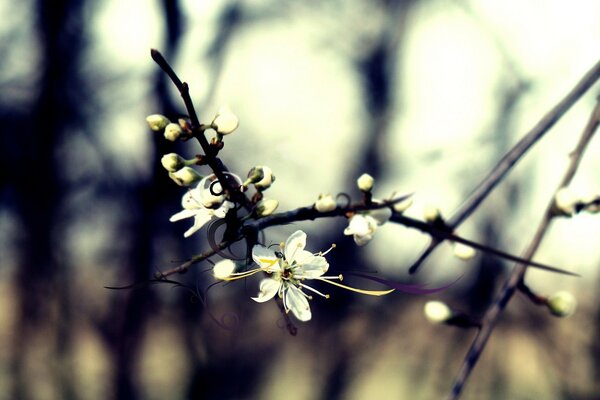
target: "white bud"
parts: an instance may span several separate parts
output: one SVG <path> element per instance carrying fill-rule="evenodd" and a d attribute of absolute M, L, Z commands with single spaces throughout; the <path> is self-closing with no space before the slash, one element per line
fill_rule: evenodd
<path fill-rule="evenodd" d="M 325 194 L 327 195 L 320 194 L 322 195 L 319 195 L 318 199 L 315 204 L 315 209 L 320 212 L 326 212 L 331 211 L 337 208 L 337 204 L 335 200 L 331 194 Z"/>
<path fill-rule="evenodd" d="M 441 324 L 449 320 L 453 315 L 452 310 L 444 303 L 440 301 L 428 301 L 424 307 L 424 313 L 427 319 L 432 323 L 437 324 Z"/>
<path fill-rule="evenodd" d="M 262 178 L 254 183 L 256 189 L 262 191 L 268 189 L 275 180 L 275 176 L 273 175 L 270 167 L 266 166 L 259 166 L 252 169 L 257 169 L 259 174 L 262 173 Z"/>
<path fill-rule="evenodd" d="M 580 202 L 583 207 L 583 210 L 589 213 L 595 214 L 596 213 L 600 212 L 600 196 L 596 195 L 589 195 L 580 199 Z"/>
<path fill-rule="evenodd" d="M 167 171 L 171 172 L 175 172 L 185 166 L 185 161 L 182 157 L 175 153 L 171 153 L 164 155 L 161 159 L 161 164 Z"/>
<path fill-rule="evenodd" d="M 170 141 L 175 141 L 180 137 L 183 132 L 181 126 L 178 124 L 174 123 L 170 123 L 165 127 L 164 136 L 165 138 Z"/>
<path fill-rule="evenodd" d="M 366 173 L 363 173 L 357 180 L 357 185 L 359 189 L 360 190 L 364 192 L 370 192 L 374 184 L 374 178 L 370 175 Z"/>
<path fill-rule="evenodd" d="M 261 217 L 271 215 L 277 208 L 279 204 L 278 200 L 272 199 L 262 199 L 257 205 L 256 211 L 257 215 Z"/>
<path fill-rule="evenodd" d="M 232 275 L 236 268 L 236 264 L 232 260 L 228 259 L 224 259 L 216 263 L 213 268 L 213 274 L 216 278 L 221 279 L 225 279 Z"/>
<path fill-rule="evenodd" d="M 560 317 L 566 317 L 572 315 L 575 311 L 577 304 L 575 297 L 570 292 L 566 291 L 559 291 L 549 296 L 547 300 L 547 305 L 553 315 Z"/>
<path fill-rule="evenodd" d="M 227 107 L 221 107 L 214 118 L 210 126 L 217 131 L 220 135 L 226 135 L 233 132 L 239 125 L 239 120 L 237 116 Z"/>
<path fill-rule="evenodd" d="M 169 172 L 169 177 L 176 183 L 180 186 L 189 186 L 202 179 L 202 176 L 192 168 L 187 166 L 182 168 L 175 172 Z"/>
<path fill-rule="evenodd" d="M 458 258 L 462 260 L 468 260 L 472 259 L 475 255 L 476 253 L 475 249 L 469 246 L 462 243 L 457 242 L 453 242 L 453 254 Z"/>
<path fill-rule="evenodd" d="M 393 205 L 393 208 L 395 212 L 401 213 L 407 210 L 413 203 L 413 197 L 411 196 Z"/>
<path fill-rule="evenodd" d="M 556 208 L 561 214 L 566 215 L 573 215 L 575 211 L 575 204 L 577 203 L 577 199 L 571 190 L 567 187 L 563 187 L 558 190 L 555 195 L 554 199 Z"/>
<path fill-rule="evenodd" d="M 426 205 L 424 209 L 423 213 L 425 221 L 431 223 L 436 221 L 440 219 L 441 218 L 441 214 L 440 210 L 436 207 L 430 205 Z"/>
<path fill-rule="evenodd" d="M 151 130 L 155 131 L 159 131 L 165 128 L 170 122 L 170 120 L 164 116 L 159 114 L 154 114 L 149 116 L 148 117 L 147 115 L 146 120 Z"/>

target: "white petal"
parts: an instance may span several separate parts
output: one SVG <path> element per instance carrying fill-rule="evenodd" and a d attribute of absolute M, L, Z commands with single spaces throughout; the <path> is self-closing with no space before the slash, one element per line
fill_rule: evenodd
<path fill-rule="evenodd" d="M 353 238 L 356 244 L 360 246 L 366 245 L 372 238 L 373 236 L 372 234 L 360 235 L 355 234 Z"/>
<path fill-rule="evenodd" d="M 188 218 L 195 216 L 197 212 L 197 210 L 192 210 L 186 209 L 177 213 L 170 217 L 169 222 L 173 222 Z"/>
<path fill-rule="evenodd" d="M 266 278 L 261 281 L 259 288 L 259 293 L 257 297 L 252 297 L 253 300 L 260 303 L 265 302 L 273 298 L 277 293 L 281 285 L 280 282 L 270 278 Z"/>
<path fill-rule="evenodd" d="M 300 250 L 304 250 L 306 243 L 306 235 L 303 231 L 299 230 L 289 236 L 285 244 L 284 251 L 285 259 L 290 263 L 295 260 L 295 254 Z"/>
<path fill-rule="evenodd" d="M 185 193 L 182 198 L 181 204 L 184 209 L 191 210 L 202 208 L 200 192 L 198 188 L 194 188 Z"/>
<path fill-rule="evenodd" d="M 211 219 L 211 216 L 207 214 L 202 214 L 196 213 L 194 221 L 194 225 L 185 232 L 183 236 L 187 238 L 197 231 Z"/>
<path fill-rule="evenodd" d="M 363 215 L 357 214 L 350 218 L 348 227 L 344 231 L 344 235 L 358 235 L 363 236 L 369 233 L 369 225 L 367 219 Z"/>
<path fill-rule="evenodd" d="M 290 310 L 297 319 L 301 321 L 308 321 L 312 317 L 308 300 L 302 291 L 298 288 L 296 286 L 290 285 L 284 295 L 284 304 L 285 308 Z"/>
<path fill-rule="evenodd" d="M 378 225 L 381 225 L 388 221 L 392 214 L 392 211 L 388 208 L 380 208 L 382 209 L 377 209 L 370 212 L 369 213 L 368 215 L 373 218 L 377 221 Z"/>
<path fill-rule="evenodd" d="M 255 245 L 252 250 L 252 256 L 255 263 L 260 267 L 269 271 L 279 271 L 280 269 L 279 260 L 273 251 L 263 246 L 259 245 Z"/>
<path fill-rule="evenodd" d="M 307 259 L 303 264 L 302 262 L 301 268 L 295 276 L 299 278 L 315 279 L 327 272 L 329 265 L 325 258 L 321 256 L 317 256 L 311 255 L 313 257 L 311 259 Z"/>
<path fill-rule="evenodd" d="M 213 215 L 219 218 L 224 218 L 227 213 L 230 209 L 234 207 L 234 203 L 227 201 L 225 201 L 218 209 L 213 212 Z"/>

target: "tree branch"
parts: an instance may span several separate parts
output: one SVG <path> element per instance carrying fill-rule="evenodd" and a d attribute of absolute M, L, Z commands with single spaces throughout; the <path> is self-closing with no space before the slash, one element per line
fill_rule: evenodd
<path fill-rule="evenodd" d="M 458 373 L 448 400 L 455 400 L 459 398 L 466 382 L 474 368 L 502 312 L 522 281 L 527 268 L 527 264 L 519 263 L 513 270 L 496 299 L 485 314 L 482 323 L 482 328 L 478 333 L 473 342 Z M 584 152 L 597 128 L 600 122 L 600 98 L 591 116 L 574 151 L 570 154 L 571 160 L 564 175 L 559 184 L 557 190 L 568 185 L 571 181 L 576 172 Z M 531 259 L 539 247 L 554 215 L 553 210 L 555 202 L 554 195 L 548 204 L 534 236 L 523 256 L 527 260 Z"/>

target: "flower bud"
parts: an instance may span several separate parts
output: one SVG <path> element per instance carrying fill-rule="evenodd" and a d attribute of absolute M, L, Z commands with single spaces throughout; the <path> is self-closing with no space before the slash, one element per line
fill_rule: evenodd
<path fill-rule="evenodd" d="M 468 260 L 472 259 L 475 255 L 476 253 L 475 249 L 469 246 L 462 243 L 457 242 L 453 242 L 453 255 L 462 260 Z"/>
<path fill-rule="evenodd" d="M 398 213 L 402 213 L 408 209 L 413 203 L 413 197 L 411 196 L 405 199 L 394 204 L 393 207 L 394 211 Z"/>
<path fill-rule="evenodd" d="M 554 199 L 555 208 L 559 215 L 563 215 L 570 216 L 575 213 L 575 207 L 577 200 L 575 196 L 571 190 L 566 187 L 561 187 L 556 193 Z"/>
<path fill-rule="evenodd" d="M 224 259 L 216 263 L 213 268 L 213 273 L 214 277 L 218 279 L 222 279 L 222 280 L 227 278 L 233 274 L 236 268 L 236 264 L 232 260 L 228 259 Z"/>
<path fill-rule="evenodd" d="M 549 296 L 547 300 L 547 305 L 551 313 L 556 316 L 561 317 L 566 317 L 572 315 L 575 311 L 577 303 L 575 297 L 570 292 L 566 291 L 559 291 Z"/>
<path fill-rule="evenodd" d="M 175 141 L 181 136 L 183 132 L 181 126 L 178 124 L 174 123 L 170 123 L 165 127 L 164 136 L 165 138 L 170 141 Z"/>
<path fill-rule="evenodd" d="M 185 166 L 185 161 L 182 157 L 175 153 L 170 153 L 165 155 L 161 159 L 161 164 L 167 171 L 171 172 L 175 172 L 179 170 Z"/>
<path fill-rule="evenodd" d="M 444 303 L 440 301 L 428 301 L 424 307 L 424 313 L 426 317 L 431 323 L 438 324 L 442 324 L 448 321 L 453 315 L 452 310 Z"/>
<path fill-rule="evenodd" d="M 149 116 L 148 117 L 147 115 L 146 120 L 149 126 L 152 131 L 160 131 L 166 127 L 170 122 L 170 120 L 164 116 L 159 114 L 154 114 Z"/>
<path fill-rule="evenodd" d="M 272 199 L 267 199 L 265 198 L 258 203 L 256 209 L 256 214 L 260 217 L 262 217 L 270 215 L 276 210 L 279 204 L 278 200 Z"/>
<path fill-rule="evenodd" d="M 423 212 L 425 221 L 431 223 L 438 221 L 442 218 L 440 210 L 433 206 L 429 205 L 425 207 Z"/>
<path fill-rule="evenodd" d="M 327 195 L 320 194 L 322 195 L 319 195 L 318 199 L 315 204 L 315 209 L 320 212 L 326 212 L 331 211 L 337 208 L 337 204 L 335 200 L 331 194 L 325 194 Z"/>
<path fill-rule="evenodd" d="M 226 135 L 233 132 L 239 125 L 239 120 L 237 116 L 227 107 L 221 107 L 214 118 L 210 126 L 217 131 L 220 135 Z"/>
<path fill-rule="evenodd" d="M 243 186 L 247 186 L 249 184 L 254 183 L 256 190 L 262 191 L 268 189 L 275 180 L 275 176 L 272 174 L 272 170 L 267 166 L 256 166 L 251 169 L 248 174 L 248 178 L 243 184 Z"/>
<path fill-rule="evenodd" d="M 370 175 L 366 173 L 363 173 L 357 180 L 357 185 L 359 189 L 363 192 L 370 192 L 374 184 L 374 178 Z"/>
<path fill-rule="evenodd" d="M 176 183 L 180 186 L 189 186 L 202 179 L 202 176 L 192 168 L 187 166 L 182 168 L 175 172 L 169 172 L 169 177 Z"/>

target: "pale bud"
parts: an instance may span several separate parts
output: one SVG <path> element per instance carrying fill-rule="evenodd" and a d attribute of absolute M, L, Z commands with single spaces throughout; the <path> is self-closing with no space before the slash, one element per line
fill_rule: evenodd
<path fill-rule="evenodd" d="M 183 132 L 181 127 L 179 124 L 175 123 L 170 123 L 165 127 L 164 136 L 165 138 L 170 141 L 175 141 L 181 136 Z"/>
<path fill-rule="evenodd" d="M 320 212 L 326 212 L 331 211 L 337 208 L 337 204 L 335 200 L 331 194 L 325 194 L 327 195 L 320 194 L 322 195 L 319 195 L 318 199 L 315 204 L 315 209 Z"/>
<path fill-rule="evenodd" d="M 159 114 L 154 114 L 149 116 L 148 117 L 147 115 L 146 120 L 149 126 L 152 131 L 160 131 L 166 127 L 170 122 L 170 120 L 164 116 Z"/>
<path fill-rule="evenodd" d="M 243 186 L 246 186 L 251 183 L 254 183 L 256 190 L 262 191 L 268 189 L 275 180 L 275 176 L 273 175 L 270 167 L 266 166 L 256 166 L 251 169 L 248 174 L 248 179 L 244 182 Z"/>
<path fill-rule="evenodd" d="M 413 198 L 412 196 L 405 199 L 394 204 L 393 207 L 394 211 L 398 213 L 402 213 L 408 209 L 413 203 Z"/>
<path fill-rule="evenodd" d="M 236 268 L 236 264 L 232 260 L 228 259 L 224 259 L 216 263 L 213 268 L 213 274 L 215 278 L 220 279 L 225 279 L 232 275 Z"/>
<path fill-rule="evenodd" d="M 180 186 L 189 186 L 203 178 L 197 171 L 190 167 L 187 166 L 182 168 L 175 172 L 169 172 L 169 177 L 176 183 Z"/>
<path fill-rule="evenodd" d="M 357 185 L 359 189 L 363 192 L 370 192 L 374 184 L 374 178 L 370 175 L 366 173 L 363 173 L 357 180 Z"/>
<path fill-rule="evenodd" d="M 227 107 L 221 107 L 214 118 L 210 126 L 217 131 L 220 135 L 226 135 L 233 132 L 239 125 L 239 120 L 237 116 Z"/>
<path fill-rule="evenodd" d="M 453 254 L 458 258 L 462 260 L 468 260 L 472 259 L 475 255 L 476 253 L 475 249 L 469 246 L 462 243 L 457 242 L 453 242 Z"/>
<path fill-rule="evenodd" d="M 258 203 L 256 209 L 256 214 L 261 217 L 267 216 L 272 214 L 277 208 L 279 204 L 278 200 L 272 199 L 267 199 L 265 198 Z"/>
<path fill-rule="evenodd" d="M 570 292 L 566 291 L 559 291 L 549 296 L 547 300 L 547 305 L 551 313 L 556 316 L 561 317 L 566 317 L 571 315 L 576 311 L 577 302 L 574 296 Z"/>
<path fill-rule="evenodd" d="M 431 323 L 438 324 L 442 324 L 448 321 L 453 315 L 452 310 L 444 303 L 440 301 L 428 301 L 424 307 L 424 313 L 426 317 Z"/>
<path fill-rule="evenodd" d="M 185 160 L 179 155 L 175 153 L 171 153 L 164 155 L 161 159 L 161 164 L 167 171 L 171 172 L 175 172 L 185 166 Z"/>
<path fill-rule="evenodd" d="M 436 207 L 430 205 L 426 205 L 423 211 L 423 215 L 426 222 L 432 223 L 441 219 L 441 214 L 440 210 Z"/>
<path fill-rule="evenodd" d="M 554 198 L 555 204 L 556 209 L 560 214 L 569 216 L 574 214 L 575 210 L 575 206 L 577 202 L 577 199 L 571 190 L 567 186 L 559 189 L 556 193 Z"/>

